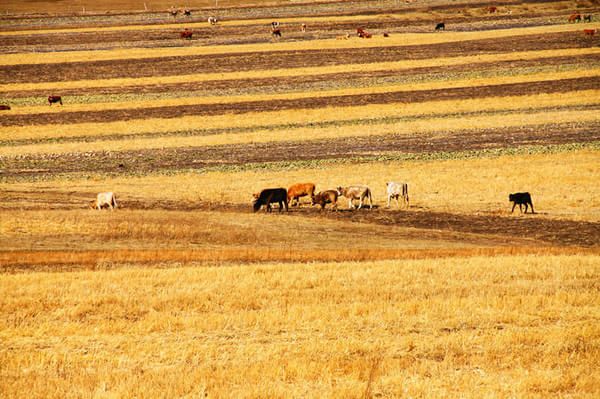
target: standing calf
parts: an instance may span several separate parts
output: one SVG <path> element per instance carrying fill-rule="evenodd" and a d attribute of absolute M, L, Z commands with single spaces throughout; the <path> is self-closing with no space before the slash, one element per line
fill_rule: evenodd
<path fill-rule="evenodd" d="M 254 195 L 255 199 L 253 205 L 254 213 L 261 209 L 262 204 L 266 206 L 266 212 L 272 212 L 271 203 L 279 203 L 279 212 L 282 212 L 284 205 L 286 212 L 288 211 L 287 192 L 286 188 L 272 188 L 262 190 L 258 195 Z"/>
<path fill-rule="evenodd" d="M 387 207 L 390 208 L 390 201 L 393 197 L 395 200 L 399 209 L 399 203 L 398 198 L 402 197 L 404 205 L 408 208 L 409 206 L 408 185 L 406 183 L 386 182 L 387 200 Z"/>
<path fill-rule="evenodd" d="M 371 190 L 366 186 L 357 185 L 355 186 L 341 187 L 337 187 L 338 194 L 345 197 L 349 199 L 349 208 L 354 210 L 353 200 L 358 199 L 359 203 L 358 209 L 362 208 L 363 200 L 368 199 L 370 205 L 370 209 L 372 209 L 372 201 Z"/>
<path fill-rule="evenodd" d="M 531 214 L 535 213 L 534 210 L 530 194 L 529 192 L 523 192 L 521 193 L 509 194 L 509 202 L 513 202 L 513 206 L 511 212 L 513 213 L 516 205 L 518 204 L 521 212 L 523 213 L 522 206 L 524 203 L 525 207 L 525 212 L 526 214 L 529 206 L 531 206 Z"/>
<path fill-rule="evenodd" d="M 321 206 L 321 212 L 325 208 L 326 204 L 331 203 L 334 210 L 337 211 L 337 206 L 338 192 L 335 190 L 328 190 L 317 193 L 317 194 L 312 196 L 312 205 L 317 205 L 317 204 Z"/>

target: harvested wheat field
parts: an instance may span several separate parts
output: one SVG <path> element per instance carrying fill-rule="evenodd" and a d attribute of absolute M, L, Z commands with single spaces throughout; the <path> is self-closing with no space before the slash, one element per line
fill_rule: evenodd
<path fill-rule="evenodd" d="M 0 165 L 0 396 L 9 398 L 132 397 L 282 398 L 551 397 L 600 397 L 600 147 L 600 2 L 593 0 L 561 1 L 326 0 L 245 2 L 192 0 L 172 15 L 170 2 L 117 0 L 67 2 L 7 0 L 0 7 Z M 267 196 L 260 190 L 310 182 L 331 195 L 352 184 L 370 187 L 360 210 L 343 195 L 322 208 L 308 195 L 253 212 Z M 408 183 L 408 198 L 388 198 L 386 182 Z M 509 202 L 509 194 L 529 192 L 533 205 Z M 271 35 L 272 22 L 278 22 L 281 36 Z"/>

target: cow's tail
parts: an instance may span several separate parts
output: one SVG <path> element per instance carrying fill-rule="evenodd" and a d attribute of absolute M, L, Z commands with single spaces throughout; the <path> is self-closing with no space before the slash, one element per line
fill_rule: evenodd
<path fill-rule="evenodd" d="M 367 188 L 367 196 L 369 199 L 371 209 L 373 204 L 372 196 L 370 188 Z"/>
<path fill-rule="evenodd" d="M 116 195 L 113 194 L 112 199 L 114 209 L 115 208 L 117 208 L 118 207 L 116 199 Z"/>

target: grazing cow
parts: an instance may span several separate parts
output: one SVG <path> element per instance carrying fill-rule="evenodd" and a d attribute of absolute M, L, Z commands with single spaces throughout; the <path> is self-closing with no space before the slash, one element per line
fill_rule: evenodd
<path fill-rule="evenodd" d="M 321 212 L 325 208 L 326 204 L 331 203 L 334 210 L 337 211 L 337 206 L 338 192 L 335 190 L 326 190 L 319 193 L 311 197 L 313 206 L 317 204 L 321 206 Z"/>
<path fill-rule="evenodd" d="M 590 36 L 594 36 L 594 35 L 596 32 L 596 30 L 594 29 L 584 29 L 583 31 L 585 35 Z"/>
<path fill-rule="evenodd" d="M 277 37 L 281 38 L 282 37 L 281 30 L 279 29 L 273 29 L 271 34 L 272 34 L 273 37 Z"/>
<path fill-rule="evenodd" d="M 592 14 L 587 14 L 583 16 L 584 23 L 585 22 L 592 22 Z"/>
<path fill-rule="evenodd" d="M 179 12 L 179 10 L 174 7 L 171 7 L 168 11 L 171 16 L 176 17 Z"/>
<path fill-rule="evenodd" d="M 112 210 L 117 207 L 116 197 L 113 192 L 105 192 L 103 193 L 99 193 L 96 200 L 90 202 L 90 209 L 96 209 L 101 210 L 104 206 L 108 206 Z"/>
<path fill-rule="evenodd" d="M 211 25 L 216 25 L 218 22 L 217 18 L 213 16 L 210 16 L 208 19 L 208 23 Z"/>
<path fill-rule="evenodd" d="M 581 22 L 582 16 L 581 18 L 581 14 L 575 13 L 569 16 L 568 20 L 569 23 L 573 23 L 577 22 L 577 23 Z"/>
<path fill-rule="evenodd" d="M 184 30 L 180 32 L 180 37 L 183 39 L 192 39 L 193 32 L 191 30 L 187 29 Z"/>
<path fill-rule="evenodd" d="M 387 37 L 385 38 L 389 37 L 389 33 L 388 32 L 384 32 L 383 35 L 383 37 Z"/>
<path fill-rule="evenodd" d="M 280 24 L 279 22 L 275 21 L 271 23 L 271 27 L 273 31 L 274 30 L 278 28 L 279 28 Z"/>
<path fill-rule="evenodd" d="M 266 212 L 272 212 L 271 203 L 279 203 L 279 212 L 282 212 L 284 205 L 286 212 L 288 211 L 287 192 L 285 188 L 271 188 L 262 190 L 255 199 L 253 206 L 254 212 L 256 212 L 260 209 L 262 205 L 266 205 Z"/>
<path fill-rule="evenodd" d="M 345 197 L 349 199 L 349 208 L 354 210 L 353 200 L 358 199 L 359 203 L 358 209 L 362 208 L 363 201 L 366 197 L 369 201 L 370 205 L 370 209 L 372 209 L 372 201 L 371 190 L 366 186 L 358 185 L 353 186 L 344 187 L 338 186 L 337 188 L 338 194 Z"/>
<path fill-rule="evenodd" d="M 307 26 L 305 23 L 302 23 L 301 26 L 301 32 L 306 32 Z"/>
<path fill-rule="evenodd" d="M 11 107 L 8 105 L 0 105 L 0 110 L 11 110 Z"/>
<path fill-rule="evenodd" d="M 491 7 L 488 7 L 488 13 L 496 13 L 497 11 L 497 7 L 493 6 L 489 6 Z"/>
<path fill-rule="evenodd" d="M 400 208 L 398 198 L 401 197 L 403 198 L 403 202 L 408 209 L 409 205 L 408 184 L 406 183 L 386 182 L 387 200 L 387 206 L 389 209 L 391 200 L 393 197 L 396 201 L 398 208 Z"/>
<path fill-rule="evenodd" d="M 526 214 L 529 206 L 531 206 L 531 214 L 535 213 L 534 210 L 530 194 L 529 192 L 524 192 L 520 193 L 509 194 L 509 202 L 513 202 L 513 206 L 511 212 L 513 213 L 516 205 L 518 204 L 521 211 L 523 214 L 522 205 L 525 205 L 525 212 Z"/>
<path fill-rule="evenodd" d="M 187 8 L 186 8 L 181 12 L 186 16 L 191 16 L 191 10 Z"/>
<path fill-rule="evenodd" d="M 443 30 L 445 30 L 445 23 L 443 22 L 439 23 L 438 23 L 435 28 L 436 31 Z"/>
<path fill-rule="evenodd" d="M 368 32 L 366 31 L 362 28 L 357 28 L 357 33 L 358 37 L 363 38 L 370 38 L 373 36 Z"/>
<path fill-rule="evenodd" d="M 296 201 L 296 206 L 299 205 L 299 198 L 305 196 L 313 196 L 315 191 L 315 183 L 299 183 L 293 185 L 288 188 L 287 193 L 287 200 L 290 206 L 294 206 L 294 201 Z"/>
<path fill-rule="evenodd" d="M 61 96 L 58 96 L 52 95 L 48 97 L 48 101 L 50 106 L 54 103 L 60 103 L 61 107 L 63 105 L 62 101 Z"/>

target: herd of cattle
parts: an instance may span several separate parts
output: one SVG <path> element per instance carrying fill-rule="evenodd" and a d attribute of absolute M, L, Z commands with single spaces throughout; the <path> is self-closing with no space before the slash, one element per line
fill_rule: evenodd
<path fill-rule="evenodd" d="M 348 201 L 348 209 L 362 209 L 363 203 L 369 202 L 369 209 L 373 208 L 372 190 L 366 185 L 339 186 L 335 189 L 329 189 L 315 193 L 315 183 L 298 183 L 287 188 L 268 188 L 253 194 L 253 210 L 257 213 L 264 205 L 266 212 L 272 212 L 271 204 L 278 204 L 280 213 L 284 209 L 288 212 L 288 206 L 299 206 L 301 197 L 310 196 L 312 206 L 319 205 L 322 212 L 327 204 L 331 204 L 331 210 L 338 211 L 337 204 L 339 197 L 345 197 Z M 409 207 L 408 183 L 386 182 L 387 205 L 388 209 L 393 198 L 396 202 L 396 206 L 400 208 L 399 198 L 403 201 L 403 206 Z M 113 210 L 118 207 L 115 194 L 111 192 L 98 193 L 96 199 L 89 203 L 89 208 L 100 210 L 107 208 Z M 509 194 L 509 202 L 513 202 L 512 213 L 517 205 L 523 214 L 522 205 L 525 205 L 525 214 L 531 207 L 531 213 L 535 213 L 529 192 Z M 353 202 L 359 200 L 357 208 Z"/>

